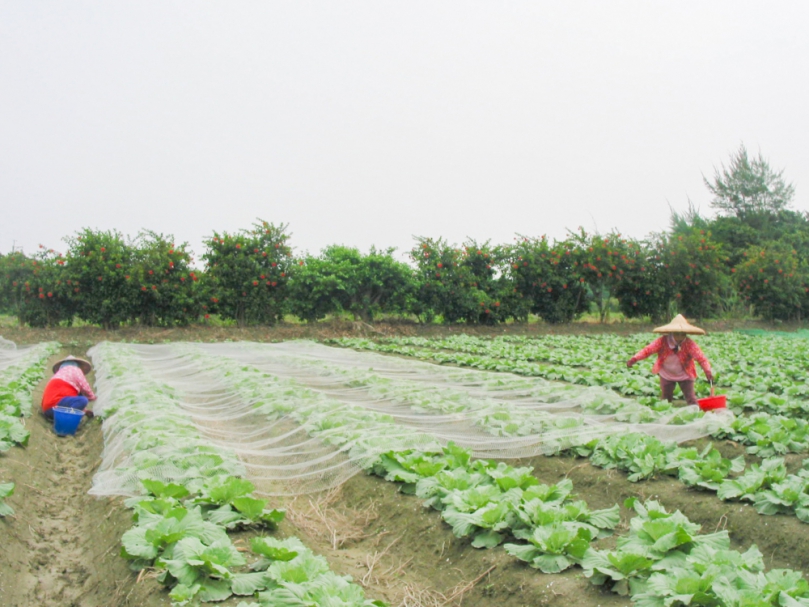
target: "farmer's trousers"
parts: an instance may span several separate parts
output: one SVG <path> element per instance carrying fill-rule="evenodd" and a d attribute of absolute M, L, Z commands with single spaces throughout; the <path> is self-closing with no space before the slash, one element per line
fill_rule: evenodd
<path fill-rule="evenodd" d="M 84 396 L 75 396 L 71 397 L 63 397 L 57 404 L 57 406 L 84 410 L 89 402 L 88 398 Z M 54 414 L 52 408 L 44 411 L 43 414 L 47 419 L 53 419 Z"/>
<path fill-rule="evenodd" d="M 673 399 L 673 394 L 675 385 L 679 384 L 684 397 L 688 405 L 698 405 L 694 387 L 695 380 L 673 381 L 664 379 L 663 377 L 660 377 L 660 385 L 663 399 L 671 402 Z"/>

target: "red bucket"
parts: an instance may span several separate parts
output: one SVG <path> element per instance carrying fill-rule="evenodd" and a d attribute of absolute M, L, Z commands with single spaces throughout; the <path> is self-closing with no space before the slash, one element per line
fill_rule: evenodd
<path fill-rule="evenodd" d="M 698 404 L 701 410 L 706 411 L 726 408 L 726 395 L 719 395 L 717 396 L 712 396 L 701 399 L 698 399 Z"/>
<path fill-rule="evenodd" d="M 714 395 L 714 388 L 711 381 L 711 396 L 697 400 L 700 410 L 707 411 L 726 408 L 726 395 Z"/>

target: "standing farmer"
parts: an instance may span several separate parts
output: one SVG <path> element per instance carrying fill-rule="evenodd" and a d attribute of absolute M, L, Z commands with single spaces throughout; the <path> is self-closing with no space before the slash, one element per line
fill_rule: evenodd
<path fill-rule="evenodd" d="M 696 377 L 695 360 L 700 364 L 708 380 L 712 382 L 713 376 L 709 361 L 696 343 L 689 338 L 686 334 L 705 334 L 704 330 L 689 324 L 682 315 L 677 315 L 669 324 L 655 328 L 653 332 L 666 334 L 654 341 L 634 355 L 627 363 L 627 367 L 631 367 L 638 361 L 657 353 L 658 357 L 653 366 L 652 372 L 659 375 L 662 397 L 671 403 L 675 386 L 678 383 L 688 405 L 698 405 L 694 387 Z"/>
<path fill-rule="evenodd" d="M 42 401 L 42 414 L 49 419 L 53 419 L 53 408 L 57 406 L 68 407 L 85 411 L 85 415 L 89 418 L 93 416 L 93 412 L 84 410 L 89 402 L 97 399 L 85 377 L 92 369 L 92 365 L 87 361 L 71 355 L 53 365 L 54 376 L 50 379 L 44 391 Z"/>

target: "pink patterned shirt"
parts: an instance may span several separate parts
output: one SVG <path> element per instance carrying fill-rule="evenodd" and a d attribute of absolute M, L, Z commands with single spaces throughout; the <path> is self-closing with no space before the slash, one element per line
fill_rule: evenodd
<path fill-rule="evenodd" d="M 79 394 L 85 396 L 90 400 L 96 400 L 96 396 L 88 383 L 84 374 L 80 368 L 73 366 L 61 366 L 51 379 L 59 379 L 69 384 L 77 390 Z"/>
<path fill-rule="evenodd" d="M 654 341 L 634 355 L 629 362 L 633 364 L 654 354 L 658 355 L 652 369 L 652 373 L 660 373 L 665 360 L 671 356 L 676 356 L 690 379 L 696 379 L 696 372 L 694 361 L 699 363 L 708 379 L 712 379 L 712 370 L 709 362 L 699 347 L 694 341 L 687 337 L 683 341 L 675 354 L 673 346 L 669 345 L 668 335 L 664 335 Z"/>
<path fill-rule="evenodd" d="M 691 379 L 686 372 L 684 366 L 678 356 L 669 356 L 664 359 L 659 372 L 660 377 L 669 381 L 686 381 Z M 673 350 L 677 346 L 676 341 L 670 334 L 666 337 L 669 347 Z"/>

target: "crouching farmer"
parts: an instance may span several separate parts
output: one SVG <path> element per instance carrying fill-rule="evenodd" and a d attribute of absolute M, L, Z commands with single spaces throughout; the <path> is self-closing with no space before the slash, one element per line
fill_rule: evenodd
<path fill-rule="evenodd" d="M 54 406 L 68 407 L 84 411 L 86 417 L 93 417 L 92 411 L 85 410 L 89 401 L 95 401 L 96 397 L 85 376 L 92 371 L 92 365 L 87 361 L 71 355 L 53 365 L 54 376 L 48 382 L 44 391 L 42 401 L 42 413 L 48 419 L 53 419 L 53 410 Z"/>
<path fill-rule="evenodd" d="M 654 329 L 655 333 L 666 333 L 634 355 L 627 363 L 627 367 L 631 367 L 638 361 L 657 353 L 658 357 L 653 366 L 652 373 L 659 374 L 662 399 L 672 402 L 675 385 L 679 384 L 687 404 L 698 405 L 694 387 L 696 376 L 694 361 L 699 363 L 709 381 L 713 379 L 710 363 L 697 344 L 689 338 L 686 334 L 705 334 L 704 330 L 689 324 L 682 315 L 678 315 L 668 324 Z"/>

